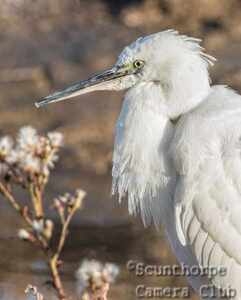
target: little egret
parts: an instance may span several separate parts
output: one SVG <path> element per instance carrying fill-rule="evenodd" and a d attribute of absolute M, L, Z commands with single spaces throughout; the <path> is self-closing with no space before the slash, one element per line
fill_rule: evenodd
<path fill-rule="evenodd" d="M 241 299 L 241 96 L 226 86 L 221 85 L 211 86 L 208 68 L 216 60 L 207 54 L 199 44 L 200 40 L 182 35 L 172 29 L 137 39 L 122 51 L 116 63 L 110 69 L 74 84 L 67 88 L 43 98 L 36 103 L 36 107 L 98 90 L 127 90 L 117 125 L 113 158 L 113 193 L 118 194 L 120 201 L 125 195 L 128 199 L 128 207 L 131 214 L 140 214 L 145 225 L 153 223 L 158 227 L 163 224 L 172 247 L 179 261 L 190 266 L 205 267 L 208 274 L 211 267 L 217 271 L 211 276 L 202 276 L 196 273 L 189 277 L 190 283 L 199 293 L 201 297 L 225 298 L 230 290 L 236 294 L 235 299 Z M 211 284 L 216 288 L 209 291 L 203 284 Z"/>

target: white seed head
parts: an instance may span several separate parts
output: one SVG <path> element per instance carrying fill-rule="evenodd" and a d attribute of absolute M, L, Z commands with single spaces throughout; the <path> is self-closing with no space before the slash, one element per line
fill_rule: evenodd
<path fill-rule="evenodd" d="M 69 201 L 71 197 L 71 194 L 70 193 L 66 193 L 62 196 L 59 196 L 59 200 L 64 204 L 67 204 Z"/>
<path fill-rule="evenodd" d="M 25 290 L 25 293 L 27 297 L 27 300 L 43 300 L 43 298 L 42 294 L 40 294 L 35 286 L 30 285 L 29 284 Z"/>
<path fill-rule="evenodd" d="M 28 231 L 24 229 L 20 229 L 18 232 L 18 237 L 23 240 L 28 240 L 30 237 L 30 235 Z"/>
<path fill-rule="evenodd" d="M 11 164 L 11 165 L 19 162 L 19 161 L 21 157 L 19 151 L 15 150 L 17 149 L 12 149 L 12 150 L 6 158 L 7 163 Z"/>
<path fill-rule="evenodd" d="M 48 240 L 51 239 L 53 231 L 54 225 L 53 221 L 49 219 L 45 220 L 43 233 L 44 235 Z"/>
<path fill-rule="evenodd" d="M 18 144 L 20 148 L 28 151 L 32 149 L 31 148 L 36 146 L 39 142 L 39 137 L 37 133 L 36 129 L 30 126 L 25 126 L 20 129 L 18 136 Z"/>
<path fill-rule="evenodd" d="M 109 263 L 103 264 L 100 262 L 96 260 L 91 260 L 85 259 L 80 266 L 76 273 L 76 275 L 78 286 L 78 290 L 81 295 L 86 288 L 90 288 L 93 286 L 98 287 L 102 287 L 108 283 L 108 284 L 114 282 L 116 278 L 119 273 L 119 268 L 115 264 Z"/>
<path fill-rule="evenodd" d="M 56 147 L 61 147 L 63 144 L 63 135 L 61 133 L 57 132 L 49 132 L 48 135 L 47 135 L 51 143 L 51 146 Z"/>
<path fill-rule="evenodd" d="M 99 285 L 101 280 L 102 272 L 103 265 L 99 262 L 95 260 L 91 260 L 85 259 L 80 266 L 76 273 L 76 275 L 78 286 L 79 293 L 82 293 L 85 288 L 89 287 L 91 283 L 97 285 Z"/>
<path fill-rule="evenodd" d="M 44 229 L 44 221 L 42 220 L 34 220 L 32 225 L 34 230 L 38 233 L 42 233 Z"/>
<path fill-rule="evenodd" d="M 77 197 L 81 199 L 84 199 L 86 195 L 86 192 L 85 191 L 81 189 L 77 189 L 76 192 Z"/>
<path fill-rule="evenodd" d="M 83 199 L 85 198 L 86 194 L 87 193 L 83 190 L 79 189 L 76 192 L 76 196 L 74 198 L 74 202 L 76 203 L 74 203 L 79 209 L 81 208 L 83 203 Z"/>
<path fill-rule="evenodd" d="M 6 157 L 11 153 L 13 146 L 13 141 L 11 137 L 7 136 L 6 136 L 0 139 L 0 154 L 2 157 Z"/>
<path fill-rule="evenodd" d="M 106 263 L 104 266 L 103 271 L 103 275 L 106 281 L 106 282 L 111 283 L 113 283 L 116 279 L 116 278 L 118 275 L 120 271 L 119 267 L 116 265 L 112 263 Z"/>
<path fill-rule="evenodd" d="M 53 169 L 56 161 L 58 160 L 58 156 L 54 151 L 50 151 L 46 157 L 45 158 L 44 162 L 43 162 L 48 168 Z"/>
<path fill-rule="evenodd" d="M 30 172 L 33 173 L 40 173 L 41 169 L 41 164 L 39 158 L 33 156 L 32 154 L 22 153 L 21 158 L 20 165 L 24 171 Z"/>

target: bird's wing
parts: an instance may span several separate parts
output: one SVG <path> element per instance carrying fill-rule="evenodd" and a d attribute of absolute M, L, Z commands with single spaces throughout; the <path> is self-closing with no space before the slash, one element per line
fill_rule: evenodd
<path fill-rule="evenodd" d="M 225 107 L 218 111 L 213 120 L 202 119 L 203 123 L 195 117 L 196 124 L 193 117 L 186 121 L 186 125 L 182 124 L 182 128 L 185 132 L 186 136 L 179 136 L 179 142 L 176 138 L 175 148 L 176 156 L 180 155 L 178 164 L 178 158 L 176 158 L 177 162 L 177 168 L 180 174 L 176 191 L 176 229 L 180 242 L 184 245 L 191 246 L 193 252 L 196 257 L 198 262 L 201 267 L 209 267 L 209 274 L 212 268 L 216 268 L 217 274 L 211 278 L 211 282 L 217 287 L 227 288 L 231 287 L 237 294 L 235 299 L 241 299 L 241 119 L 240 106 L 239 103 L 236 112 L 227 111 L 229 119 L 222 112 Z M 189 144 L 185 144 L 184 140 L 187 140 Z M 195 129 L 195 136 L 193 129 Z"/>
<path fill-rule="evenodd" d="M 216 187 L 206 194 L 200 193 L 196 195 L 192 202 L 183 209 L 180 220 L 187 245 L 190 245 L 198 262 L 201 267 L 208 267 L 210 273 L 212 268 L 217 268 L 216 271 L 221 272 L 224 267 L 225 276 L 220 275 L 216 275 L 212 278 L 212 282 L 218 287 L 226 287 L 231 286 L 235 288 L 240 296 L 241 290 L 241 218 L 241 202 L 238 198 L 236 192 L 229 188 L 223 181 L 219 186 Z"/>

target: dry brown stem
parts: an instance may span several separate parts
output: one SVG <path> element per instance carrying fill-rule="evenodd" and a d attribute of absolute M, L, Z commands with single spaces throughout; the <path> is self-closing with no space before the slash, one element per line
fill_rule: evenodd
<path fill-rule="evenodd" d="M 54 254 L 51 258 L 49 262 L 49 264 L 51 271 L 54 284 L 55 287 L 58 293 L 59 298 L 63 300 L 67 299 L 65 294 L 58 270 L 58 267 L 60 264 L 59 258 L 64 246 L 68 233 L 68 228 L 71 221 L 75 213 L 80 207 L 77 201 L 76 201 L 75 205 L 70 209 L 66 219 L 63 221 L 61 233 L 56 252 Z"/>
<path fill-rule="evenodd" d="M 71 197 L 70 194 L 68 201 L 62 201 L 62 211 L 56 209 L 58 213 L 62 227 L 56 249 L 50 242 L 53 234 L 54 224 L 46 215 L 43 204 L 44 200 L 43 194 L 50 175 L 50 170 L 53 168 L 58 157 L 57 154 L 62 142 L 62 138 L 61 134 L 54 132 L 50 133 L 46 136 L 38 136 L 36 130 L 30 127 L 26 127 L 21 130 L 15 147 L 11 139 L 7 137 L 0 138 L 0 192 L 3 196 L 5 200 L 9 202 L 12 208 L 20 215 L 27 225 L 25 230 L 25 228 L 19 230 L 19 237 L 41 249 L 45 255 L 45 259 L 49 266 L 53 284 L 59 299 L 63 300 L 67 299 L 66 293 L 64 289 L 59 271 L 59 267 L 61 264 L 60 258 L 68 233 L 70 222 L 76 211 L 80 208 L 82 200 L 85 194 L 84 192 L 77 192 L 76 196 Z M 13 186 L 18 186 L 26 190 L 29 194 L 31 201 L 26 205 L 22 206 L 15 196 L 13 190 Z"/>
<path fill-rule="evenodd" d="M 8 189 L 1 181 L 0 183 L 0 191 L 5 198 L 11 205 L 22 217 L 28 225 L 32 226 L 32 221 L 29 215 L 29 211 L 27 206 L 22 207 L 15 199 L 11 192 Z"/>

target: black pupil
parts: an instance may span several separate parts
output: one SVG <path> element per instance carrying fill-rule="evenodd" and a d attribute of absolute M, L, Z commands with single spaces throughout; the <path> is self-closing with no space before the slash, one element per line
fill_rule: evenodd
<path fill-rule="evenodd" d="M 136 67 L 140 67 L 141 66 L 141 62 L 140 61 L 136 61 L 136 64 L 135 62 Z"/>

